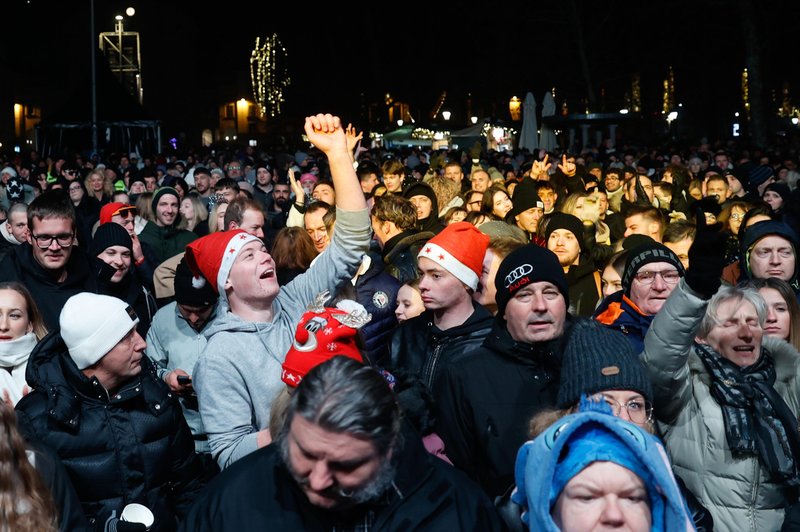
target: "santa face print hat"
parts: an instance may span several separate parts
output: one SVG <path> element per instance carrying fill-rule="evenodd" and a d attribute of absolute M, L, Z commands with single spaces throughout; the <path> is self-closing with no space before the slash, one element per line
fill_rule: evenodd
<path fill-rule="evenodd" d="M 353 300 L 342 300 L 333 308 L 323 306 L 324 301 L 328 299 L 328 292 L 322 292 L 315 300 L 301 318 L 296 330 L 292 345 L 283 362 L 281 379 L 289 386 L 295 389 L 306 374 L 314 367 L 336 356 L 345 356 L 364 363 L 358 342 L 358 330 L 373 318 L 363 306 Z"/>

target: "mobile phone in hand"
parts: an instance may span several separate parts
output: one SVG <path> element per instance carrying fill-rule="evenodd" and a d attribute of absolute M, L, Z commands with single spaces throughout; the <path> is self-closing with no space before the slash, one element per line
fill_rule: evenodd
<path fill-rule="evenodd" d="M 191 384 L 192 380 L 190 376 L 183 375 L 179 375 L 178 377 L 177 375 L 177 380 L 180 385 L 186 385 Z"/>

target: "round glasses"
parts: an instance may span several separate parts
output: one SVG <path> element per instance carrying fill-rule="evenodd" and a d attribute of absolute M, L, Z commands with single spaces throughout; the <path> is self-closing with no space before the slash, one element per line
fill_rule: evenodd
<path fill-rule="evenodd" d="M 605 401 L 612 410 L 615 416 L 619 417 L 623 408 L 627 411 L 628 417 L 632 422 L 639 424 L 643 424 L 652 420 L 653 408 L 651 403 L 642 399 L 637 399 L 631 400 L 624 404 L 622 404 L 610 397 L 602 395 L 593 397 L 595 401 Z"/>

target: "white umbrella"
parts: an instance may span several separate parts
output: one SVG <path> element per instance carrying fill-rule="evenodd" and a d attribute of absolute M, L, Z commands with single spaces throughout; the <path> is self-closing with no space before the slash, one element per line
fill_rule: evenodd
<path fill-rule="evenodd" d="M 541 132 L 539 140 L 539 148 L 549 151 L 553 151 L 557 145 L 556 136 L 552 129 L 543 123 L 541 128 Z M 543 102 L 542 117 L 551 116 L 555 115 L 556 105 L 551 91 L 547 91 L 544 96 Z"/>
<path fill-rule="evenodd" d="M 519 149 L 527 149 L 531 154 L 538 148 L 538 137 L 536 111 L 536 101 L 532 93 L 528 91 L 523 104 L 523 120 L 521 133 L 519 139 Z"/>

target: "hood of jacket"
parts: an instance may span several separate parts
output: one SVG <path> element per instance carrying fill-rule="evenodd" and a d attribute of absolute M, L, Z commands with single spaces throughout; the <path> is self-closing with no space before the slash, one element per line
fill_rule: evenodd
<path fill-rule="evenodd" d="M 119 403 L 142 397 L 153 415 L 157 416 L 166 411 L 171 395 L 168 388 L 158 380 L 153 364 L 147 356 L 143 356 L 141 361 L 142 371 L 136 378 L 125 384 L 111 396 L 95 377 L 86 377 L 77 367 L 70 357 L 67 347 L 58 331 L 53 331 L 43 338 L 36 346 L 30 356 L 26 370 L 26 380 L 34 390 L 43 394 L 46 402 L 46 413 L 50 419 L 69 430 L 77 432 L 80 425 L 82 406 L 83 402 Z"/>

